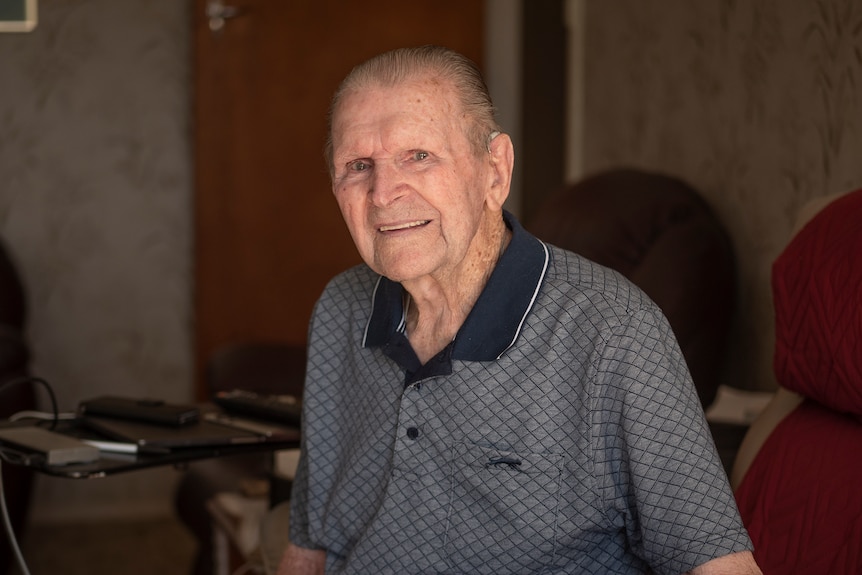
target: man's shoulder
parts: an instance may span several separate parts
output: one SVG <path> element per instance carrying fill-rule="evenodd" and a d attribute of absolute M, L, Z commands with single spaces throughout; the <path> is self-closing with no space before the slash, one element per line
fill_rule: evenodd
<path fill-rule="evenodd" d="M 364 264 L 360 264 L 341 272 L 332 278 L 325 287 L 318 301 L 318 306 L 338 306 L 359 301 L 368 302 L 372 296 L 375 287 L 381 276 Z"/>
<path fill-rule="evenodd" d="M 635 284 L 621 273 L 578 254 L 549 244 L 550 262 L 546 278 L 547 288 L 555 292 L 555 298 L 569 298 L 575 301 L 586 299 L 595 304 L 601 303 L 614 308 L 621 306 L 630 311 L 637 310 L 654 305 L 646 294 Z"/>
<path fill-rule="evenodd" d="M 367 291 L 373 289 L 380 277 L 377 273 L 372 270 L 365 264 L 358 264 L 339 273 L 330 279 L 324 291 Z"/>

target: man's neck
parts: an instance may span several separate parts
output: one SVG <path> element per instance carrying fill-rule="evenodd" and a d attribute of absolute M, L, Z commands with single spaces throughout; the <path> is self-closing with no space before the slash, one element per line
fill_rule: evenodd
<path fill-rule="evenodd" d="M 404 286 L 408 294 L 406 331 L 412 347 L 423 364 L 436 355 L 452 341 L 484 289 L 493 270 L 512 237 L 501 217 L 494 220 L 484 234 L 485 240 L 475 246 L 475 254 L 470 265 L 442 278 L 425 278 L 420 282 L 411 283 L 405 282 Z"/>

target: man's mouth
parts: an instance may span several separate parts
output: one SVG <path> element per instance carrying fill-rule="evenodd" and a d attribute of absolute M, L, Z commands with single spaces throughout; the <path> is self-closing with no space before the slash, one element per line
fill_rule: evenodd
<path fill-rule="evenodd" d="M 408 222 L 402 224 L 388 225 L 381 226 L 379 229 L 380 232 L 387 232 L 396 231 L 418 227 L 428 224 L 431 220 L 420 220 L 416 221 Z"/>

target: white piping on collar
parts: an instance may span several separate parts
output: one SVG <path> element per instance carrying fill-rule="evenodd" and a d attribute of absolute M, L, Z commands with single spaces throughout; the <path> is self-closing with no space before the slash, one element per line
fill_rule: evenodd
<path fill-rule="evenodd" d="M 365 349 L 368 334 L 372 320 L 374 316 L 376 298 L 380 284 L 383 278 L 383 275 L 378 275 L 378 278 L 375 284 L 373 291 L 372 299 L 369 317 L 367 321 L 362 340 L 361 347 Z M 403 323 L 403 317 L 402 320 Z"/>
<path fill-rule="evenodd" d="M 548 268 L 549 262 L 549 250 L 546 244 L 542 241 L 538 240 L 542 245 L 545 255 L 542 272 L 537 282 L 529 304 L 526 308 L 519 323 L 518 327 L 511 342 L 497 357 L 498 361 L 509 349 L 513 347 L 519 336 L 522 330 L 527 317 L 529 313 L 534 305 Z"/>
<path fill-rule="evenodd" d="M 402 316 L 400 321 L 397 327 L 397 331 L 403 334 L 406 334 L 406 330 L 407 316 L 411 300 L 410 294 L 404 289 L 404 295 L 402 298 Z"/>

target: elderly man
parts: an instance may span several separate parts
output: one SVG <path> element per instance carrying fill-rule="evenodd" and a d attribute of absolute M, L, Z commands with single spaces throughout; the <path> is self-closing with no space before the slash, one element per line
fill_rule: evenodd
<path fill-rule="evenodd" d="M 383 53 L 353 70 L 338 89 L 331 106 L 329 156 L 333 193 L 365 264 L 341 274 L 328 285 L 315 309 L 310 332 L 302 453 L 290 505 L 289 541 L 277 573 L 395 573 L 759 573 L 684 361 L 661 311 L 621 275 L 531 237 L 502 206 L 509 192 L 514 156 L 512 142 L 496 125 L 489 95 L 475 66 L 460 54 L 434 46 Z"/>

